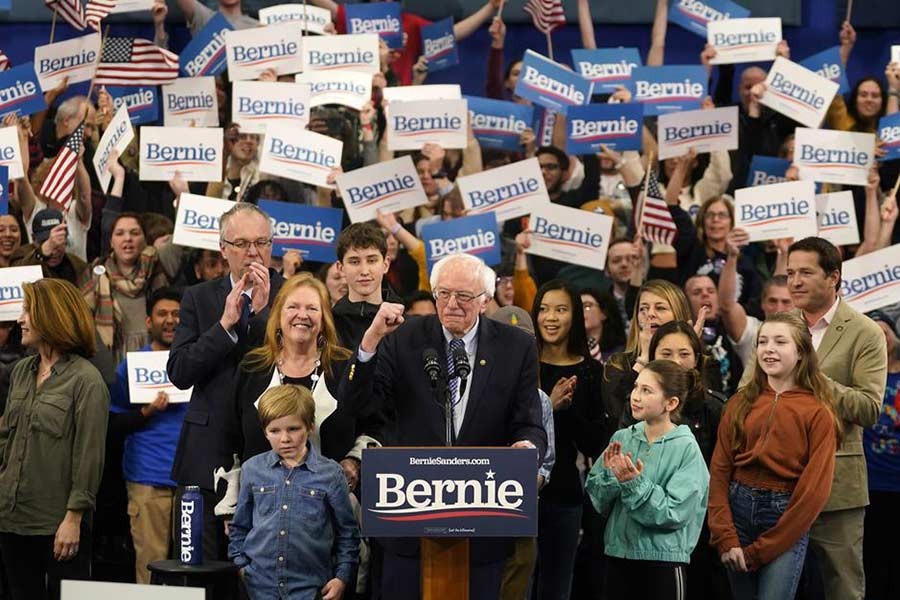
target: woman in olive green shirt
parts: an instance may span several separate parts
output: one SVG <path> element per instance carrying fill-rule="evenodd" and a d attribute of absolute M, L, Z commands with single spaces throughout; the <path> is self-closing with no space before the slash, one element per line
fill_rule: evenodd
<path fill-rule="evenodd" d="M 77 288 L 62 279 L 45 279 L 23 285 L 24 307 L 20 320 L 23 344 L 38 352 L 18 362 L 11 373 L 8 404 L 0 423 L 0 551 L 9 584 L 10 600 L 58 599 L 60 579 L 88 579 L 90 574 L 90 513 L 93 509 L 102 473 L 109 400 L 108 390 L 98 370 L 85 358 L 94 353 L 94 334 L 91 313 Z"/>

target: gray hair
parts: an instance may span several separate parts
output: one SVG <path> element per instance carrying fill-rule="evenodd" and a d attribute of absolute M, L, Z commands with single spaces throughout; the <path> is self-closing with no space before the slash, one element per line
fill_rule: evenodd
<path fill-rule="evenodd" d="M 268 214 L 257 206 L 251 203 L 245 202 L 236 202 L 230 209 L 221 215 L 219 224 L 220 236 L 220 243 L 224 242 L 225 238 L 225 232 L 232 217 L 239 214 L 252 213 L 257 215 L 263 218 L 269 227 L 269 237 L 272 237 L 272 222 Z"/>
<path fill-rule="evenodd" d="M 470 268 L 475 277 L 480 281 L 488 300 L 494 297 L 496 282 L 496 275 L 493 269 L 488 266 L 479 258 L 470 254 L 460 253 L 445 256 L 441 259 L 433 266 L 430 278 L 430 283 L 432 290 L 436 290 L 440 275 L 442 271 L 448 264 L 458 262 L 463 263 Z"/>
<path fill-rule="evenodd" d="M 83 116 L 84 105 L 89 102 L 88 97 L 81 95 L 70 97 L 60 104 L 54 118 L 54 122 L 57 126 L 65 120 L 74 117 L 79 118 Z"/>

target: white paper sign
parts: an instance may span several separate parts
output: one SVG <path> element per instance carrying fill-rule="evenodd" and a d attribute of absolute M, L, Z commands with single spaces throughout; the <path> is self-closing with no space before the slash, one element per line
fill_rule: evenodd
<path fill-rule="evenodd" d="M 281 126 L 267 133 L 260 162 L 260 172 L 283 177 L 321 187 L 334 188 L 325 181 L 331 170 L 341 164 L 343 142 L 302 128 L 290 126 Z"/>
<path fill-rule="evenodd" d="M 470 214 L 479 214 L 492 211 L 496 213 L 498 223 L 513 218 L 529 214 L 534 210 L 550 202 L 537 157 L 471 175 L 457 178 L 457 183 L 463 199 L 463 204 Z"/>
<path fill-rule="evenodd" d="M 259 9 L 259 19 L 261 24 L 270 25 L 292 21 L 299 22 L 309 32 L 323 35 L 325 27 L 331 22 L 331 12 L 327 9 L 305 4 L 283 4 Z"/>
<path fill-rule="evenodd" d="M 658 116 L 658 151 L 660 160 L 685 155 L 691 147 L 699 153 L 709 152 L 717 150 L 730 150 L 738 148 L 738 106 L 730 106 L 716 109 L 666 113 Z"/>
<path fill-rule="evenodd" d="M 135 404 L 147 404 L 153 402 L 161 391 L 168 395 L 169 403 L 182 403 L 190 401 L 192 387 L 182 391 L 169 381 L 166 366 L 169 355 L 169 350 L 163 351 L 134 351 L 126 353 L 129 395 L 130 403 Z"/>
<path fill-rule="evenodd" d="M 818 224 L 818 236 L 837 246 L 844 245 L 854 245 L 860 242 L 853 196 L 852 191 L 842 191 L 833 193 L 815 195 Z"/>
<path fill-rule="evenodd" d="M 98 33 L 88 35 L 57 43 L 36 47 L 34 53 L 34 68 L 42 90 L 47 91 L 55 88 L 67 77 L 69 85 L 84 81 L 90 81 L 94 76 L 100 56 L 101 37 Z"/>
<path fill-rule="evenodd" d="M 286 125 L 305 128 L 309 120 L 310 104 L 309 86 L 304 84 L 281 82 L 238 81 L 233 84 L 232 99 L 232 120 L 239 124 L 242 132 L 264 133 L 269 129 Z"/>
<path fill-rule="evenodd" d="M 794 165 L 798 167 L 800 179 L 822 182 L 863 186 L 867 183 L 868 172 L 874 158 L 875 134 L 849 132 L 823 129 L 796 128 L 795 135 Z"/>
<path fill-rule="evenodd" d="M 859 257 L 844 261 L 841 270 L 841 296 L 853 308 L 863 313 L 896 303 L 900 292 L 900 243 Z"/>
<path fill-rule="evenodd" d="M 398 101 L 450 100 L 457 100 L 462 98 L 461 91 L 461 87 L 457 84 L 433 84 L 435 85 L 403 86 L 388 87 L 383 89 L 383 97 L 391 103 Z"/>
<path fill-rule="evenodd" d="M 140 138 L 140 181 L 170 181 L 178 172 L 185 181 L 221 181 L 223 176 L 222 168 L 223 146 L 223 130 L 218 128 L 161 127 L 142 126 Z"/>
<path fill-rule="evenodd" d="M 446 149 L 465 148 L 467 144 L 468 107 L 466 100 L 444 100 L 440 102 L 428 101 L 392 102 L 386 119 L 387 123 L 386 132 L 389 150 L 420 150 L 425 143 L 436 143 Z"/>
<path fill-rule="evenodd" d="M 0 268 L 0 321 L 16 321 L 21 314 L 24 297 L 22 284 L 26 282 L 33 282 L 44 278 L 41 265 L 24 266 Z"/>
<path fill-rule="evenodd" d="M 8 176 L 10 181 L 24 176 L 23 166 L 19 143 L 17 128 L 15 125 L 10 127 L 0 127 L 0 166 L 6 166 L 8 169 Z"/>
<path fill-rule="evenodd" d="M 525 252 L 599 270 L 604 267 L 614 218 L 606 215 L 548 203 L 534 210 L 529 220 L 529 227 L 532 231 L 530 247 Z"/>
<path fill-rule="evenodd" d="M 295 82 L 309 85 L 310 103 L 312 107 L 328 104 L 338 104 L 359 110 L 371 99 L 372 75 L 367 73 L 350 71 L 312 71 L 295 75 Z"/>
<path fill-rule="evenodd" d="M 831 81 L 801 66 L 782 57 L 777 57 L 765 80 L 766 90 L 761 98 L 760 103 L 809 127 L 816 128 L 821 122 L 839 88 L 839 83 Z"/>
<path fill-rule="evenodd" d="M 373 74 L 380 71 L 379 38 L 377 34 L 353 34 L 349 35 L 333 35 L 308 37 L 303 40 L 303 71 L 358 71 Z"/>
<path fill-rule="evenodd" d="M 161 100 L 163 105 L 164 117 L 164 124 L 168 127 L 216 127 L 219 123 L 217 95 L 215 85 L 215 77 L 202 77 L 178 78 L 171 84 L 162 86 Z"/>
<path fill-rule="evenodd" d="M 111 151 L 116 150 L 121 156 L 134 137 L 134 132 L 127 108 L 124 103 L 115 114 L 100 140 L 93 158 L 93 166 L 101 185 L 101 190 L 107 191 L 111 177 L 107 168 L 107 164 Z"/>
<path fill-rule="evenodd" d="M 126 13 L 130 12 L 149 11 L 153 6 L 156 0 L 118 0 L 110 12 L 110 14 Z"/>
<path fill-rule="evenodd" d="M 777 47 L 782 38 L 781 18 L 736 18 L 735 19 L 715 20 L 707 22 L 707 32 L 708 42 L 716 49 L 716 56 L 709 62 L 713 64 L 728 64 L 759 61 L 770 61 L 775 59 Z"/>
<path fill-rule="evenodd" d="M 256 79 L 260 74 L 269 69 L 274 69 L 277 74 L 288 74 L 302 71 L 302 28 L 296 22 L 287 22 L 282 24 L 225 32 L 229 80 L 234 81 Z M 325 36 L 329 39 L 333 36 Z"/>
<path fill-rule="evenodd" d="M 900 63 L 900 45 L 893 45 L 891 48 L 891 62 L 896 63 Z"/>
<path fill-rule="evenodd" d="M 173 243 L 178 245 L 215 251 L 220 251 L 219 228 L 219 222 L 221 215 L 235 205 L 233 201 L 186 193 L 181 193 L 179 200 L 173 237 Z"/>
<path fill-rule="evenodd" d="M 422 205 L 427 203 L 427 198 L 411 156 L 407 155 L 390 161 L 379 163 L 338 175 L 336 181 L 351 222 L 364 222 L 375 218 L 377 211 L 384 213 L 395 212 Z"/>
<path fill-rule="evenodd" d="M 205 589 L 197 587 L 180 587 L 134 584 L 94 581 L 64 580 L 61 583 L 61 600 L 96 600 L 100 598 L 114 598 L 118 600 L 205 600 Z"/>
<path fill-rule="evenodd" d="M 818 224 L 815 209 L 815 184 L 810 181 L 793 181 L 782 183 L 738 189 L 735 193 L 735 228 L 741 228 L 747 231 L 751 241 L 759 241 L 792 237 L 796 239 L 818 235 Z"/>

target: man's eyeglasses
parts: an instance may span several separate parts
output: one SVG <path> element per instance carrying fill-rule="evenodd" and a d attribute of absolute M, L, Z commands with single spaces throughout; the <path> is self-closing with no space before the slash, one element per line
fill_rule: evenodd
<path fill-rule="evenodd" d="M 239 239 L 231 241 L 230 240 L 222 239 L 223 242 L 239 250 L 244 251 L 248 250 L 252 244 L 259 251 L 269 248 L 272 244 L 272 238 L 261 238 L 253 241 L 249 240 Z"/>
<path fill-rule="evenodd" d="M 467 305 L 472 303 L 477 298 L 484 295 L 484 291 L 478 294 L 474 294 L 467 292 L 456 292 L 444 289 L 439 289 L 434 292 L 434 297 L 436 301 L 445 302 L 443 303 L 449 302 L 451 297 L 455 296 L 458 304 L 463 305 Z"/>

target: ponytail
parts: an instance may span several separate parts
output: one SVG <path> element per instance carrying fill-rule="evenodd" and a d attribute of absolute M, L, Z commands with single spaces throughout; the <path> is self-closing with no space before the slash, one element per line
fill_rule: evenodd
<path fill-rule="evenodd" d="M 653 360 L 644 367 L 643 371 L 653 372 L 657 377 L 658 382 L 666 398 L 677 397 L 679 401 L 678 405 L 671 413 L 670 417 L 673 422 L 678 422 L 682 411 L 689 394 L 695 389 L 701 376 L 693 369 L 685 369 L 675 362 L 668 360 Z"/>

